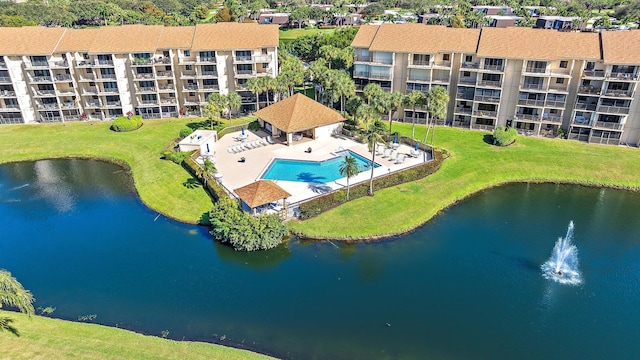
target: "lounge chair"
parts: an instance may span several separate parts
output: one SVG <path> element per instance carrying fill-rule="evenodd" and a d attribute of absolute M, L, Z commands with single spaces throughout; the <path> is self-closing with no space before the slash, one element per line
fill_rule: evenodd
<path fill-rule="evenodd" d="M 266 139 L 268 143 L 272 144 L 276 143 L 275 142 L 270 134 Z"/>
<path fill-rule="evenodd" d="M 390 156 L 388 159 L 388 160 L 392 162 L 396 162 L 398 160 L 399 152 L 396 152 L 395 155 Z"/>
<path fill-rule="evenodd" d="M 391 160 L 395 152 L 395 150 L 394 149 L 390 149 L 390 151 L 388 155 L 388 159 Z"/>
<path fill-rule="evenodd" d="M 400 164 L 404 163 L 404 162 L 406 159 L 407 155 L 405 154 L 403 154 L 403 155 L 399 157 L 397 161 L 396 160 L 395 164 Z"/>
<path fill-rule="evenodd" d="M 389 155 L 387 153 L 389 149 L 387 149 L 385 148 L 383 152 L 380 156 L 383 158 L 385 158 Z"/>
<path fill-rule="evenodd" d="M 234 151 L 233 152 L 233 148 L 232 146 L 228 146 L 227 148 L 227 152 L 229 153 L 233 153 Z"/>
<path fill-rule="evenodd" d="M 420 151 L 418 150 L 412 149 L 410 152 L 410 156 L 414 158 L 415 158 L 419 157 L 420 153 Z"/>
<path fill-rule="evenodd" d="M 383 145 L 378 145 L 376 150 L 376 154 L 378 155 L 382 155 L 384 151 L 387 148 Z"/>

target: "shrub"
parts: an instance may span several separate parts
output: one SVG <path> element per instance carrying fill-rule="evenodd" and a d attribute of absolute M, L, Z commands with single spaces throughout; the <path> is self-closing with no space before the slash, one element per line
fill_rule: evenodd
<path fill-rule="evenodd" d="M 253 120 L 255 121 L 250 122 L 247 126 L 249 130 L 253 131 L 257 131 L 261 130 L 261 128 L 260 124 L 258 120 Z"/>
<path fill-rule="evenodd" d="M 218 201 L 222 197 L 226 197 L 226 193 L 217 181 L 213 180 L 206 181 L 205 189 L 208 191 L 213 201 Z M 198 177 L 198 168 L 200 167 L 191 157 L 187 156 L 182 163 L 182 166 L 188 170 L 192 175 Z M 201 178 L 198 179 L 202 180 Z"/>
<path fill-rule="evenodd" d="M 179 134 L 180 138 L 184 138 L 191 134 L 193 131 L 190 127 L 184 126 L 186 127 L 181 128 Z"/>
<path fill-rule="evenodd" d="M 209 218 L 211 222 L 211 233 L 215 239 L 233 246 L 235 250 L 242 251 L 246 251 L 265 250 L 273 248 L 281 244 L 282 240 L 287 234 L 287 230 L 281 219 L 276 215 L 263 215 L 255 217 L 241 210 L 236 201 L 227 197 L 223 197 L 216 202 L 209 214 Z"/>
<path fill-rule="evenodd" d="M 517 135 L 516 129 L 511 127 L 506 128 L 503 126 L 499 126 L 494 130 L 493 137 L 493 144 L 500 146 L 506 146 L 514 143 Z"/>
<path fill-rule="evenodd" d="M 189 154 L 188 152 L 172 151 L 166 151 L 162 154 L 164 159 L 170 160 L 176 164 L 180 164 L 187 158 Z"/>
<path fill-rule="evenodd" d="M 557 137 L 562 139 L 566 139 L 567 137 L 567 131 L 563 128 L 559 128 L 558 130 Z"/>
<path fill-rule="evenodd" d="M 441 152 L 435 151 L 433 161 L 416 166 L 409 169 L 377 178 L 373 182 L 374 191 L 377 190 L 424 178 L 438 170 L 444 158 Z M 300 212 L 300 218 L 303 219 L 309 218 L 331 209 L 346 202 L 346 190 L 339 190 L 300 204 L 299 208 Z M 369 185 L 367 182 L 350 187 L 350 201 L 368 195 Z"/>
<path fill-rule="evenodd" d="M 132 131 L 136 130 L 141 127 L 143 123 L 141 115 L 131 116 L 130 120 L 127 116 L 121 116 L 115 119 L 111 126 L 111 130 L 118 132 L 125 132 Z"/>

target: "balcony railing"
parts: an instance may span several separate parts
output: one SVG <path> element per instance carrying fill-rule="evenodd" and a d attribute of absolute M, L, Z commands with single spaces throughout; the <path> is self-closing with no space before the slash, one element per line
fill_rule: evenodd
<path fill-rule="evenodd" d="M 40 116 L 40 122 L 48 123 L 53 122 L 61 122 L 62 120 L 63 119 L 59 116 Z"/>
<path fill-rule="evenodd" d="M 459 79 L 459 83 L 466 84 L 476 84 L 477 80 L 476 78 L 466 77 L 460 77 Z"/>
<path fill-rule="evenodd" d="M 16 95 L 15 91 L 5 90 L 0 90 L 0 97 L 15 97 Z"/>
<path fill-rule="evenodd" d="M 181 75 L 182 78 L 194 78 L 196 77 L 196 73 L 194 72 L 182 72 Z"/>
<path fill-rule="evenodd" d="M 547 72 L 547 71 L 546 67 L 526 67 L 524 72 L 529 73 L 543 74 Z"/>
<path fill-rule="evenodd" d="M 29 62 L 26 62 L 25 65 L 28 68 L 47 68 L 49 67 L 49 63 L 46 61 L 33 61 Z"/>
<path fill-rule="evenodd" d="M 101 102 L 98 100 L 93 100 L 91 101 L 87 101 L 86 103 L 86 107 L 92 107 L 94 108 L 101 107 Z"/>
<path fill-rule="evenodd" d="M 207 77 L 217 77 L 218 75 L 217 71 L 202 71 L 202 76 Z M 249 74 L 251 71 L 252 70 L 249 70 Z M 240 71 L 239 72 L 240 74 Z"/>
<path fill-rule="evenodd" d="M 192 98 L 188 97 L 184 99 L 186 105 L 187 104 L 199 104 L 200 100 L 197 98 Z"/>
<path fill-rule="evenodd" d="M 433 66 L 437 67 L 441 67 L 450 68 L 451 66 L 451 61 L 435 61 L 433 64 Z"/>
<path fill-rule="evenodd" d="M 473 116 L 480 117 L 489 117 L 493 118 L 497 117 L 497 113 L 496 111 L 482 110 L 474 110 L 473 112 Z"/>
<path fill-rule="evenodd" d="M 543 114 L 543 116 L 542 120 L 546 122 L 557 123 L 562 123 L 563 119 L 563 117 L 559 115 L 553 114 Z"/>
<path fill-rule="evenodd" d="M 410 66 L 414 66 L 427 67 L 432 65 L 430 64 L 432 64 L 430 60 L 413 60 L 410 62 Z"/>
<path fill-rule="evenodd" d="M 49 76 L 35 76 L 31 78 L 31 81 L 35 83 L 48 82 L 52 82 L 52 78 Z"/>
<path fill-rule="evenodd" d="M 72 80 L 72 79 L 71 75 L 65 74 L 57 74 L 59 75 L 55 75 L 55 81 L 60 82 L 68 82 Z"/>
<path fill-rule="evenodd" d="M 496 71 L 503 72 L 504 70 L 504 65 L 489 65 L 485 64 L 482 69 L 485 70 Z"/>
<path fill-rule="evenodd" d="M 97 60 L 96 64 L 99 66 L 113 66 L 113 60 Z"/>
<path fill-rule="evenodd" d="M 550 107 L 564 108 L 565 106 L 565 101 L 560 101 L 548 100 L 545 102 L 545 106 Z"/>
<path fill-rule="evenodd" d="M 77 62 L 77 66 L 80 67 L 89 67 L 93 66 L 93 63 L 91 61 L 87 60 L 81 60 Z"/>
<path fill-rule="evenodd" d="M 566 68 L 552 68 L 551 70 L 551 74 L 564 75 L 570 75 L 570 69 Z"/>
<path fill-rule="evenodd" d="M 493 131 L 495 127 L 495 125 L 481 124 L 477 124 L 475 123 L 471 125 L 472 129 L 480 130 Z"/>
<path fill-rule="evenodd" d="M 457 99 L 472 100 L 474 99 L 474 95 L 473 93 L 465 92 L 457 92 L 456 97 Z"/>
<path fill-rule="evenodd" d="M 236 75 L 253 75 L 256 73 L 252 70 L 240 70 L 236 69 Z"/>
<path fill-rule="evenodd" d="M 66 109 L 72 109 L 77 107 L 75 102 L 73 101 L 69 101 L 71 102 L 64 102 L 61 104 L 61 108 Z"/>
<path fill-rule="evenodd" d="M 621 114 L 628 114 L 629 112 L 629 107 L 611 106 L 606 106 L 602 105 L 598 107 L 597 111 L 600 112 L 606 113 Z"/>
<path fill-rule="evenodd" d="M 54 96 L 55 94 L 55 90 L 35 90 L 35 95 L 38 96 L 45 97 L 50 96 Z"/>
<path fill-rule="evenodd" d="M 154 87 L 139 87 L 138 90 L 138 92 L 156 92 L 156 88 Z"/>
<path fill-rule="evenodd" d="M 216 57 L 198 57 L 197 62 L 206 63 L 216 63 Z"/>
<path fill-rule="evenodd" d="M 630 81 L 636 81 L 638 80 L 638 76 L 636 74 L 630 73 L 606 73 L 606 78 L 611 80 Z"/>
<path fill-rule="evenodd" d="M 501 87 L 501 81 L 482 80 L 481 79 L 478 83 L 478 86 L 499 87 Z"/>
<path fill-rule="evenodd" d="M 606 90 L 600 95 L 611 97 L 631 97 L 633 94 L 633 92 L 629 90 Z"/>
<path fill-rule="evenodd" d="M 465 69 L 478 69 L 479 67 L 479 63 L 469 62 L 462 62 L 461 67 Z"/>
<path fill-rule="evenodd" d="M 624 124 L 622 124 L 615 122 L 610 122 L 596 121 L 594 125 L 594 127 L 599 128 L 617 130 L 621 130 Z"/>
<path fill-rule="evenodd" d="M 203 89 L 208 90 L 219 90 L 219 85 L 203 85 Z"/>
<path fill-rule="evenodd" d="M 121 106 L 121 102 L 119 101 L 107 101 L 106 104 L 107 107 L 119 107 Z"/>
<path fill-rule="evenodd" d="M 11 78 L 9 77 L 0 77 L 0 83 L 11 83 Z"/>
<path fill-rule="evenodd" d="M 408 81 L 428 82 L 430 82 L 430 79 L 427 77 L 420 75 L 415 75 L 409 74 L 407 80 Z M 372 74 L 372 72 L 369 76 L 370 79 Z"/>
<path fill-rule="evenodd" d="M 170 70 L 167 70 L 163 71 L 158 71 L 157 74 L 158 77 L 171 77 L 173 76 L 173 72 Z"/>
<path fill-rule="evenodd" d="M 160 92 L 170 91 L 174 91 L 175 90 L 175 86 L 173 85 L 165 85 L 163 86 L 159 86 L 158 88 Z"/>
<path fill-rule="evenodd" d="M 199 88 L 197 84 L 189 84 L 185 86 L 185 89 L 188 90 L 198 90 L 198 88 Z"/>
<path fill-rule="evenodd" d="M 388 59 L 377 57 L 371 56 L 373 55 L 365 56 L 361 56 L 356 55 L 355 57 L 355 61 L 358 62 L 366 62 L 374 64 L 388 65 L 392 65 L 393 63 L 393 58 Z"/>
<path fill-rule="evenodd" d="M 578 89 L 578 93 L 581 94 L 598 95 L 601 93 L 601 89 L 600 88 L 596 88 L 592 86 L 582 86 Z"/>
<path fill-rule="evenodd" d="M 485 102 L 492 102 L 499 103 L 500 101 L 500 97 L 483 95 L 475 95 L 474 97 L 474 101 Z"/>
<path fill-rule="evenodd" d="M 174 98 L 161 98 L 160 101 L 160 103 L 164 105 L 165 104 L 176 104 L 176 99 Z"/>
<path fill-rule="evenodd" d="M 522 85 L 521 83 L 521 88 L 524 89 L 541 90 L 544 88 L 544 84 L 536 83 L 523 83 Z"/>
<path fill-rule="evenodd" d="M 468 107 L 455 107 L 455 109 L 454 113 L 463 114 L 472 114 L 473 111 L 472 108 Z"/>
<path fill-rule="evenodd" d="M 51 65 L 52 68 L 68 68 L 69 66 L 69 65 L 68 61 L 55 61 L 57 62 L 53 62 Z"/>
<path fill-rule="evenodd" d="M 540 100 L 524 99 L 519 99 L 518 101 L 518 105 L 528 106 L 532 106 L 543 107 L 544 105 L 544 100 Z"/>
<path fill-rule="evenodd" d="M 101 79 L 116 79 L 116 74 L 112 74 L 109 73 L 105 74 L 101 74 Z"/>
<path fill-rule="evenodd" d="M 0 110 L 9 111 L 13 111 L 20 110 L 20 109 L 18 104 L 6 104 L 4 108 L 0 107 Z"/>
<path fill-rule="evenodd" d="M 568 92 L 567 87 L 567 85 L 555 85 L 553 84 L 549 86 L 549 90 L 551 91 L 564 92 Z"/>
<path fill-rule="evenodd" d="M 7 69 L 7 66 L 6 62 L 2 61 L 0 61 L 0 69 Z"/>
<path fill-rule="evenodd" d="M 516 120 L 523 120 L 540 121 L 540 114 L 527 114 L 517 113 L 515 114 Z"/>
<path fill-rule="evenodd" d="M 368 79 L 385 80 L 390 80 L 391 78 L 391 74 L 387 73 L 373 72 L 356 72 L 356 76 L 361 77 L 370 78 Z"/>
<path fill-rule="evenodd" d="M 142 100 L 141 99 L 140 104 L 145 105 L 155 105 L 157 106 L 159 104 L 157 100 Z"/>
<path fill-rule="evenodd" d="M 583 76 L 586 77 L 590 77 L 603 78 L 605 77 L 605 73 L 604 70 L 584 70 L 583 72 Z"/>
<path fill-rule="evenodd" d="M 237 62 L 252 62 L 253 60 L 253 59 L 252 55 L 246 55 L 242 56 L 234 56 L 234 61 Z"/>

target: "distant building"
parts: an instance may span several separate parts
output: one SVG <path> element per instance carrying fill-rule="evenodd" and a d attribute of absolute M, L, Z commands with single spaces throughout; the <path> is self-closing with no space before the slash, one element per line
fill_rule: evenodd
<path fill-rule="evenodd" d="M 482 5 L 484 6 L 474 6 L 472 7 L 473 11 L 481 12 L 482 13 L 488 16 L 491 15 L 509 15 L 513 14 L 513 10 L 511 7 L 507 6 L 486 6 Z"/>
<path fill-rule="evenodd" d="M 501 28 L 515 26 L 517 21 L 523 18 L 518 16 L 512 15 L 490 15 L 487 17 L 491 19 L 491 21 L 488 26 L 491 27 Z"/>
<path fill-rule="evenodd" d="M 540 16 L 536 21 L 535 26 L 536 28 L 551 29 L 563 31 L 570 30 L 585 30 L 585 23 L 581 21 L 579 17 L 550 16 Z M 577 26 L 574 25 L 574 21 L 579 21 L 579 25 L 578 23 Z"/>
<path fill-rule="evenodd" d="M 261 24 L 274 24 L 282 26 L 288 25 L 290 13 L 262 13 L 259 17 L 258 22 Z"/>

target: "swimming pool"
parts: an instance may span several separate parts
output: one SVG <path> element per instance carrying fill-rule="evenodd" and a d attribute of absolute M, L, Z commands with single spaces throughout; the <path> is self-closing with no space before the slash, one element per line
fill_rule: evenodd
<path fill-rule="evenodd" d="M 335 153 L 337 157 L 322 161 L 312 161 L 284 159 L 275 159 L 263 174 L 261 178 L 269 180 L 279 180 L 299 182 L 326 183 L 345 177 L 339 171 L 340 166 L 343 161 L 345 156 L 349 155 L 355 158 L 361 173 L 366 170 L 370 170 L 371 161 L 360 155 L 349 150 L 346 150 Z M 381 165 L 376 163 L 374 167 L 376 168 Z"/>

